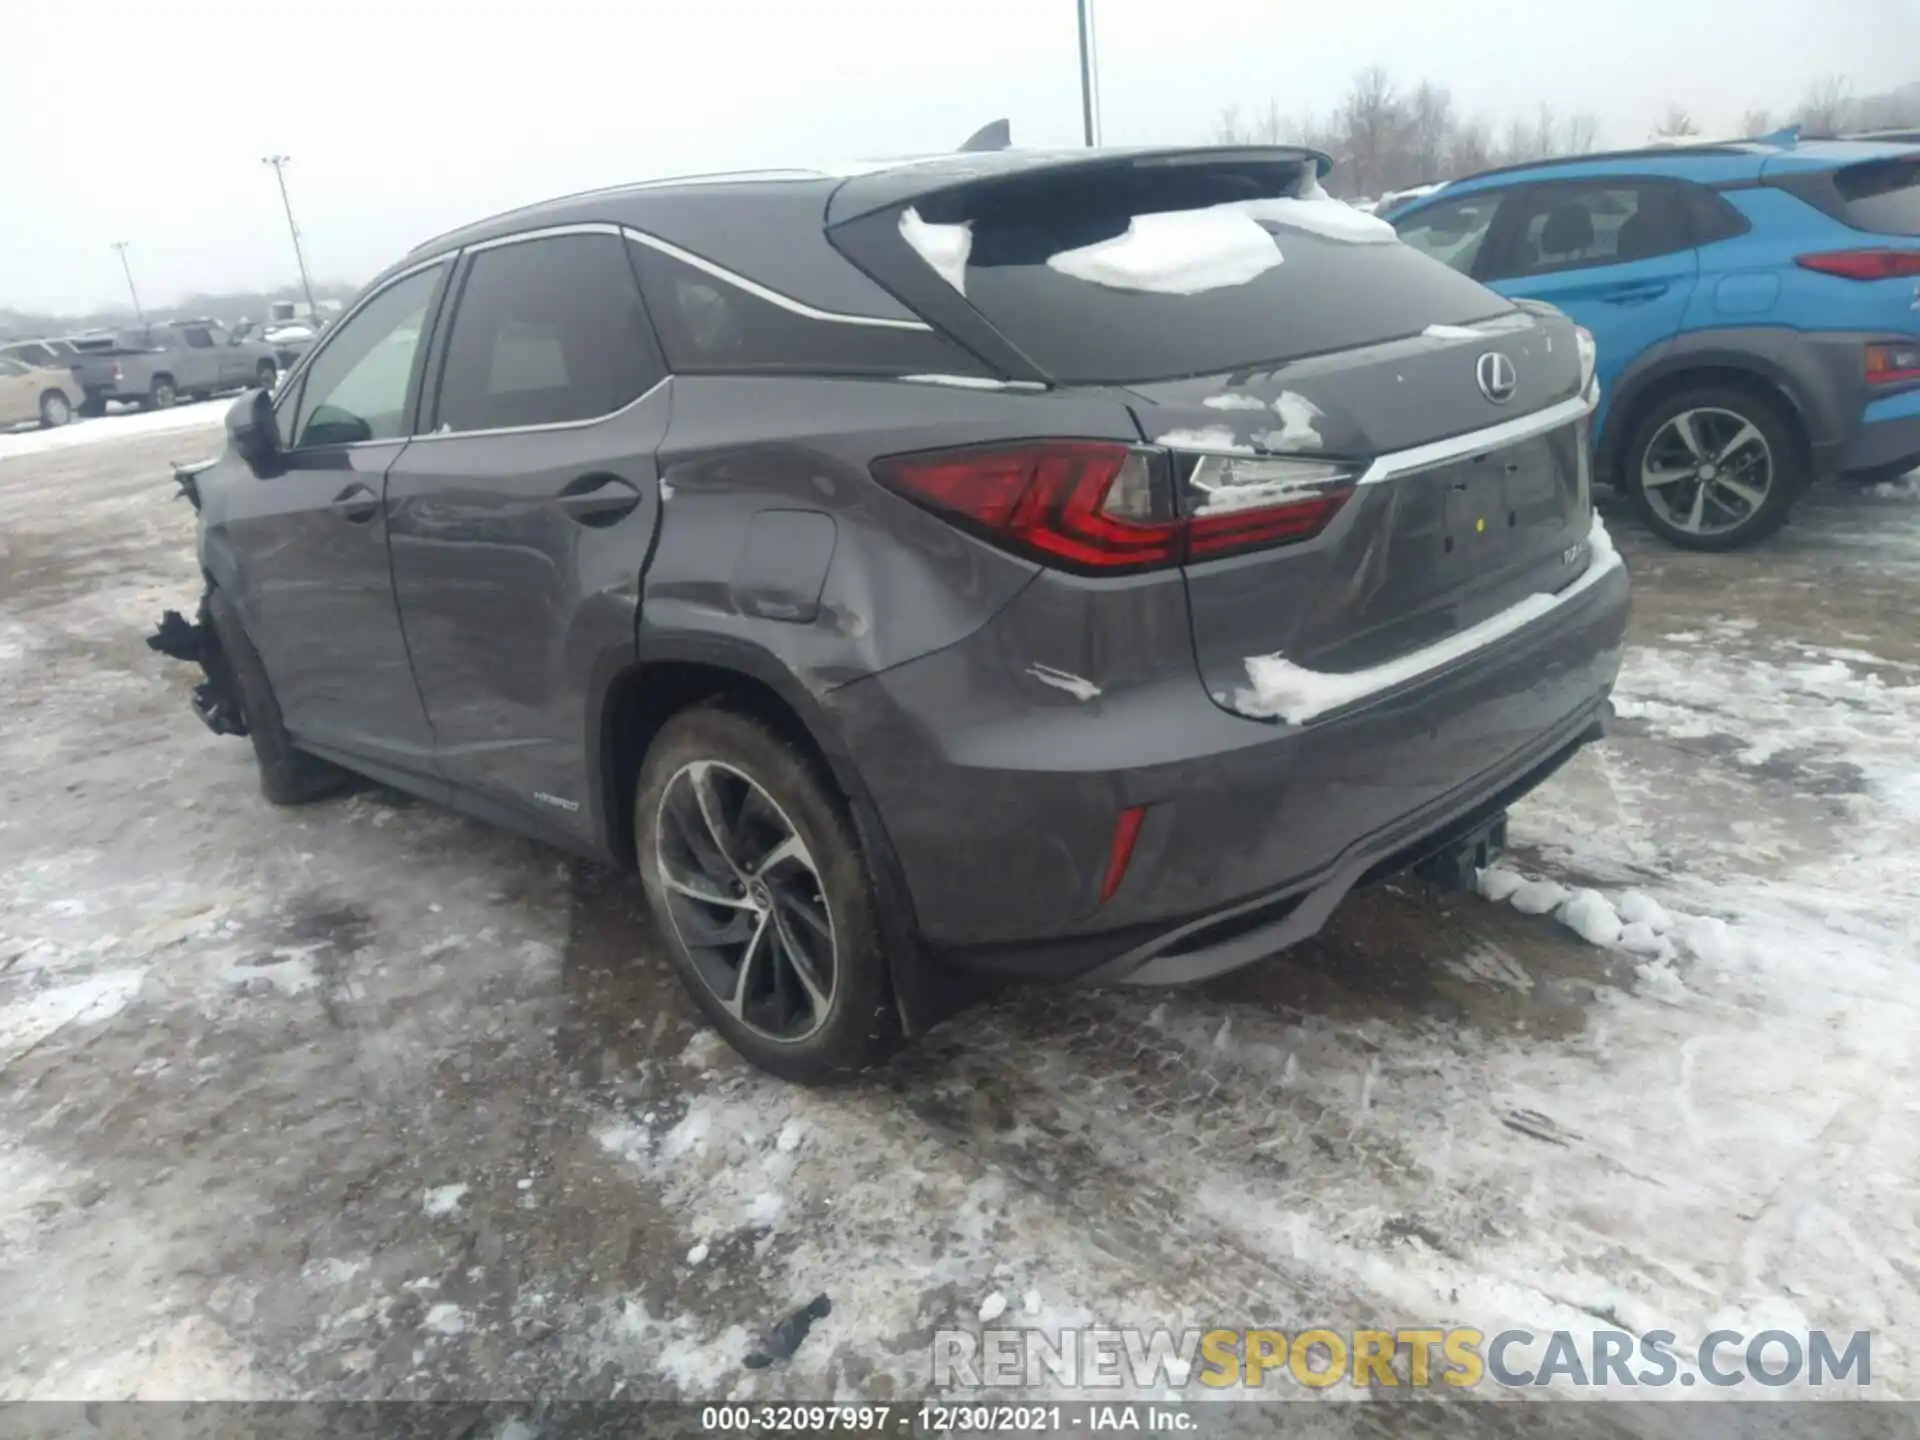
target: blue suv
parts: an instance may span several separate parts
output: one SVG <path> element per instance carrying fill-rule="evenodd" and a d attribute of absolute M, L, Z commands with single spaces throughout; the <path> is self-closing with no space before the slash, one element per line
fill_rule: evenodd
<path fill-rule="evenodd" d="M 1505 168 L 1454 182 L 1387 215 L 1405 242 L 1504 294 L 1551 302 L 1594 333 L 1602 397 L 1594 428 L 1597 472 L 1628 495 L 1652 529 L 1686 548 L 1726 551 L 1776 531 L 1812 478 L 1835 473 L 1854 478 L 1888 477 L 1920 464 L 1920 144 L 1804 139 L 1784 131 L 1765 140 L 1604 154 Z"/>

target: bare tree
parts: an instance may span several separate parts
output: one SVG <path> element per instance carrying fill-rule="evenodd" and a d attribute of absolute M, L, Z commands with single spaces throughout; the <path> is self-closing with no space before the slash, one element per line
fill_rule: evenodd
<path fill-rule="evenodd" d="M 1650 132 L 1652 138 L 1681 138 L 1700 135 L 1700 128 L 1687 110 L 1675 103 L 1669 102 L 1661 119 Z"/>
<path fill-rule="evenodd" d="M 1763 108 L 1754 108 L 1744 112 L 1740 124 L 1740 134 L 1746 138 L 1755 138 L 1769 134 L 1773 129 L 1770 110 Z"/>
<path fill-rule="evenodd" d="M 1358 73 L 1342 109 L 1351 165 L 1351 182 L 1361 194 L 1379 194 L 1388 186 L 1387 167 L 1388 158 L 1405 125 L 1403 109 L 1387 72 L 1380 66 L 1371 66 Z"/>
<path fill-rule="evenodd" d="M 1801 103 L 1798 119 L 1809 135 L 1837 134 L 1850 127 L 1850 112 L 1854 107 L 1850 82 L 1843 76 L 1828 75 L 1811 87 Z"/>
<path fill-rule="evenodd" d="M 1565 153 L 1578 155 L 1592 153 L 1598 146 L 1599 123 L 1598 118 L 1589 112 L 1579 112 L 1570 116 L 1566 124 Z"/>
<path fill-rule="evenodd" d="M 1449 159 L 1449 141 L 1459 128 L 1452 114 L 1450 93 L 1443 87 L 1424 81 L 1413 93 L 1409 106 L 1408 124 L 1413 183 L 1426 184 L 1445 178 Z"/>

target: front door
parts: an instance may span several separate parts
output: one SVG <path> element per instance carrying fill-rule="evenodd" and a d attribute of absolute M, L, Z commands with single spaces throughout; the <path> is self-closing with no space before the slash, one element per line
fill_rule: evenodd
<path fill-rule="evenodd" d="M 621 236 L 607 229 L 516 238 L 470 252 L 434 367 L 440 377 L 430 416 L 391 470 L 387 494 L 393 570 L 402 622 L 447 779 L 590 844 L 598 828 L 587 765 L 593 666 L 634 639 L 639 577 L 660 512 L 655 454 L 668 422 L 664 373 Z"/>
<path fill-rule="evenodd" d="M 443 262 L 395 279 L 364 302 L 334 332 L 278 408 L 284 444 L 285 473 L 244 483 L 211 543 L 230 544 L 237 553 L 242 618 L 269 674 L 288 729 L 296 740 L 421 776 L 434 777 L 432 734 L 409 663 L 393 590 L 384 502 L 388 470 L 405 450 L 425 346 L 424 335 L 451 265 Z"/>

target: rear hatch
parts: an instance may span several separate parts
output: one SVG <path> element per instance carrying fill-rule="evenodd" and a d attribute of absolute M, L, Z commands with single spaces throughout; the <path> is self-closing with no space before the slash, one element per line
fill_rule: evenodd
<path fill-rule="evenodd" d="M 1822 247 L 1794 257 L 1799 268 L 1841 283 L 1823 283 L 1820 293 L 1826 329 L 1880 331 L 1894 337 L 1920 335 L 1920 149 L 1898 145 L 1856 143 L 1806 147 L 1806 151 L 1789 151 L 1768 161 L 1763 173 L 1767 182 L 1794 194 L 1854 232 L 1841 243 Z M 1833 165 L 1834 151 L 1852 163 Z"/>
<path fill-rule="evenodd" d="M 1581 349 L 1572 323 L 1546 306 L 1518 306 L 1399 242 L 1390 226 L 1323 195 L 1317 182 L 1318 158 L 1298 151 L 1239 156 L 1217 152 L 1001 174 L 915 197 L 885 214 L 915 265 L 887 253 L 871 220 L 847 248 L 917 309 L 979 348 L 978 320 L 1012 357 L 992 356 L 1015 377 L 1114 390 L 1131 408 L 1174 512 L 1187 527 L 1181 553 L 1200 677 L 1218 703 L 1246 714 L 1267 712 L 1249 689 L 1249 658 L 1277 655 L 1307 669 L 1345 673 L 1380 665 L 1445 640 L 1532 594 L 1562 588 L 1582 573 L 1589 520 Z"/>

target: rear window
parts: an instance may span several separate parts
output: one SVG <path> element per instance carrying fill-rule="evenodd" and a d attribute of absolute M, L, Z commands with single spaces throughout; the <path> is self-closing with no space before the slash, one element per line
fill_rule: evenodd
<path fill-rule="evenodd" d="M 1910 236 L 1920 235 L 1920 158 L 1873 162 L 1847 167 L 1834 174 L 1833 183 L 1842 205 L 1842 217 L 1848 225 L 1873 233 Z"/>
<path fill-rule="evenodd" d="M 1466 276 L 1398 241 L 1391 226 L 1325 197 L 1297 164 L 1123 170 L 1021 177 L 910 207 L 901 214 L 901 237 L 1046 375 L 1067 383 L 1134 383 L 1255 367 L 1416 334 L 1432 323 L 1461 324 L 1507 312 L 1509 304 Z"/>

